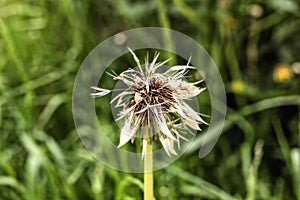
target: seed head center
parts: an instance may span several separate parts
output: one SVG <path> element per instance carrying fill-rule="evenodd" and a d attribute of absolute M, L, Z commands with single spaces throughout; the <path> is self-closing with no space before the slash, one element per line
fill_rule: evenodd
<path fill-rule="evenodd" d="M 143 109 L 150 106 L 160 106 L 162 109 L 164 111 L 170 107 L 170 104 L 173 100 L 172 92 L 171 88 L 167 85 L 166 86 L 165 81 L 157 78 L 153 78 L 149 81 L 147 81 L 143 83 L 137 84 L 141 86 L 135 89 L 135 93 L 133 99 L 136 105 L 136 111 Z"/>

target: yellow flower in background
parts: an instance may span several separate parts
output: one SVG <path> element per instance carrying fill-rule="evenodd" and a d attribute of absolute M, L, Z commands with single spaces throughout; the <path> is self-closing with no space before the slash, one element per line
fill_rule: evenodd
<path fill-rule="evenodd" d="M 278 83 L 285 82 L 291 79 L 293 75 L 292 69 L 289 66 L 289 65 L 282 63 L 278 64 L 277 64 L 274 69 L 273 74 L 273 80 Z"/>
<path fill-rule="evenodd" d="M 231 83 L 231 88 L 234 93 L 239 94 L 243 92 L 245 87 L 244 86 L 243 82 L 238 80 L 236 80 Z"/>

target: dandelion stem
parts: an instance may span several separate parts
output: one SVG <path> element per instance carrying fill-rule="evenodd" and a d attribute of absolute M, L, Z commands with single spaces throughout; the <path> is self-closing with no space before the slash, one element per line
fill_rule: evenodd
<path fill-rule="evenodd" d="M 147 145 L 144 160 L 144 200 L 153 200 L 153 174 L 152 167 L 153 163 L 152 152 L 152 145 L 149 140 L 147 143 Z"/>

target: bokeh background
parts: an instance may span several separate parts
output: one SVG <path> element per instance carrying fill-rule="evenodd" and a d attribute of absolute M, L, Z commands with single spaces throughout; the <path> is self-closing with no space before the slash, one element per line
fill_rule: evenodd
<path fill-rule="evenodd" d="M 72 92 L 74 79 L 81 63 L 90 51 L 103 40 L 119 32 L 137 27 L 152 26 L 170 28 L 181 32 L 191 37 L 203 45 L 218 66 L 226 87 L 228 110 L 224 130 L 218 142 L 211 153 L 203 159 L 198 158 L 201 137 L 195 139 L 195 145 L 178 160 L 167 168 L 155 172 L 155 199 L 245 199 L 249 200 L 264 199 L 293 199 L 300 200 L 300 79 L 300 2 L 295 0 L 220 0 L 216 1 L 202 0 L 159 0 L 147 1 L 125 0 L 114 1 L 38 0 L 0 0 L 0 200 L 79 199 L 142 199 L 143 191 L 143 175 L 120 172 L 105 166 L 93 158 L 85 149 L 76 132 L 72 116 Z M 96 103 L 97 109 L 105 118 L 104 129 L 112 134 L 112 139 L 118 140 L 120 130 L 114 122 L 110 110 L 101 103 Z M 102 83 L 109 88 L 113 87 L 111 77 L 103 77 Z M 131 57 L 127 56 L 121 64 L 127 66 L 134 63 Z M 206 94 L 202 110 L 209 112 L 205 105 L 210 103 Z"/>

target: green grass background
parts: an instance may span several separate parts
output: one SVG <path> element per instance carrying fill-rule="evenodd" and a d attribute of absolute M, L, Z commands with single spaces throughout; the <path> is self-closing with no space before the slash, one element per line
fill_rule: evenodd
<path fill-rule="evenodd" d="M 295 63 L 300 62 L 300 2 L 295 0 L 219 0 L 215 1 L 203 0 L 158 0 L 148 1 L 126 0 L 113 1 L 105 0 L 77 0 L 0 0 L 0 199 L 7 200 L 80 199 L 142 199 L 143 189 L 143 175 L 119 172 L 103 165 L 92 157 L 84 148 L 76 132 L 72 117 L 71 102 L 73 83 L 79 66 L 89 51 L 106 38 L 122 31 L 138 27 L 151 26 L 170 28 L 181 32 L 191 37 L 203 45 L 218 66 L 223 78 L 227 92 L 228 112 L 223 133 L 220 139 L 211 153 L 203 159 L 198 158 L 201 141 L 199 132 L 192 149 L 170 166 L 155 172 L 155 199 L 245 199 L 249 200 L 264 199 L 300 200 L 300 82 Z M 277 65 L 286 66 L 291 72 L 286 81 L 275 81 Z M 118 139 L 119 129 L 110 125 L 111 113 L 103 112 L 108 117 L 104 128 Z"/>

